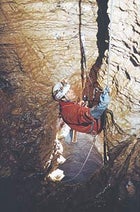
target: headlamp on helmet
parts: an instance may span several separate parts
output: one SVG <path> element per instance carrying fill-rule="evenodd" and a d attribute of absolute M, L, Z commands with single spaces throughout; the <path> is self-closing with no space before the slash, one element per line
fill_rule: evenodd
<path fill-rule="evenodd" d="M 59 100 L 64 97 L 69 90 L 70 88 L 70 86 L 67 82 L 63 81 L 64 82 L 58 82 L 53 88 L 53 96 L 55 100 Z"/>

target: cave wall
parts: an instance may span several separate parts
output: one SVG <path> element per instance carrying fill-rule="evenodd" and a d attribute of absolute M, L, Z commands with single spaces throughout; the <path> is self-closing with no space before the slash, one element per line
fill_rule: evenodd
<path fill-rule="evenodd" d="M 139 39 L 140 33 L 140 24 L 139 26 L 140 18 L 140 1 L 136 0 L 129 2 L 127 0 L 121 1 L 114 1 L 116 2 L 110 0 L 108 3 L 108 11 L 109 16 L 112 20 L 109 25 L 110 43 L 110 51 L 106 52 L 105 63 L 106 65 L 102 67 L 101 75 L 102 81 L 106 82 L 109 84 L 111 91 L 111 101 L 110 108 L 114 113 L 115 118 L 117 122 L 121 127 L 125 131 L 130 134 L 139 134 L 140 126 L 140 118 L 139 114 L 140 106 L 140 53 L 140 43 Z"/>
<path fill-rule="evenodd" d="M 1 161 L 4 161 L 1 167 L 1 176 L 7 169 L 7 174 L 11 174 L 13 167 L 23 170 L 29 175 L 37 171 L 41 172 L 44 168 L 50 156 L 55 133 L 56 120 L 58 116 L 58 108 L 51 95 L 52 87 L 56 82 L 65 78 L 71 83 L 77 96 L 81 97 L 81 56 L 79 38 L 79 14 L 81 13 L 81 32 L 85 40 L 84 44 L 88 71 L 96 60 L 99 54 L 104 58 L 103 64 L 99 74 L 99 81 L 103 87 L 106 86 L 108 73 L 108 61 L 110 66 L 109 79 L 109 83 L 111 94 L 111 102 L 109 107 L 114 112 L 114 116 L 117 122 L 126 132 L 139 134 L 139 112 L 140 106 L 139 99 L 140 79 L 139 69 L 140 49 L 139 36 L 140 32 L 139 23 L 140 6 L 138 0 L 130 2 L 124 1 L 117 1 L 113 6 L 113 10 L 111 10 L 111 1 L 108 2 L 108 11 L 107 8 L 107 1 L 68 1 L 27 1 L 12 1 L 2 0 L 0 6 L 0 14 L 1 18 L 0 23 L 0 62 L 1 66 L 0 75 L 0 88 L 1 96 L 0 98 L 1 108 L 0 112 L 1 116 Z M 110 15 L 112 17 L 111 38 L 111 50 L 109 54 L 106 49 L 108 46 L 108 24 Z M 79 5 L 81 3 L 81 11 Z"/>
<path fill-rule="evenodd" d="M 1 137 L 3 142 L 12 145 L 12 151 L 4 144 L 2 151 L 6 148 L 6 152 L 10 150 L 7 157 L 14 165 L 19 162 L 19 157 L 14 154 L 28 155 L 29 150 L 31 153 L 30 159 L 35 149 L 39 158 L 34 158 L 35 162 L 30 166 L 40 167 L 43 169 L 49 157 L 55 136 L 55 127 L 58 111 L 57 105 L 53 100 L 51 95 L 52 87 L 56 82 L 65 78 L 70 82 L 77 96 L 81 97 L 81 57 L 79 37 L 79 29 L 84 38 L 84 46 L 86 57 L 87 68 L 86 69 L 87 73 L 99 55 L 104 58 L 102 67 L 99 73 L 99 81 L 103 88 L 108 81 L 111 93 L 111 102 L 109 107 L 114 113 L 115 119 L 122 129 L 131 134 L 139 134 L 139 124 L 140 94 L 139 55 L 139 35 L 140 31 L 139 24 L 139 1 L 133 1 L 131 4 L 126 1 L 122 1 L 113 2 L 113 9 L 110 1 L 89 1 L 67 1 L 63 2 L 59 1 L 23 1 L 6 1 L 1 1 L 0 8 L 0 35 L 1 39 L 0 44 L 1 51 L 0 60 L 0 77 L 1 107 L 0 114 L 2 118 L 1 125 Z M 111 46 L 109 54 L 107 48 L 109 44 L 110 40 Z M 109 32 L 108 27 L 110 16 L 112 20 L 109 26 Z M 28 168 L 28 156 L 25 159 Z M 110 33 L 111 39 L 108 41 Z"/>
<path fill-rule="evenodd" d="M 139 187 L 136 189 L 139 179 L 139 139 L 140 119 L 139 121 L 140 101 L 139 95 L 140 87 L 140 74 L 139 70 L 140 64 L 140 44 L 139 40 L 140 28 L 140 1 L 136 0 L 131 1 L 123 0 L 115 1 L 111 10 L 111 0 L 107 1 L 98 0 L 86 1 L 63 1 L 15 0 L 11 1 L 5 0 L 1 0 L 0 5 L 0 113 L 0 178 L 13 176 L 21 180 L 32 178 L 28 181 L 20 195 L 21 201 L 31 203 L 33 198 L 30 199 L 27 193 L 35 194 L 39 200 L 43 200 L 46 207 L 46 193 L 54 195 L 54 201 L 59 205 L 54 206 L 51 198 L 50 202 L 54 207 L 59 206 L 60 208 L 72 210 L 74 208 L 77 212 L 77 205 L 80 205 L 80 211 L 86 211 L 88 204 L 91 211 L 100 207 L 102 202 L 104 207 L 104 193 L 107 192 L 107 201 L 111 205 L 110 195 L 114 196 L 114 184 L 120 191 L 117 197 L 118 202 L 125 197 L 133 196 L 133 192 L 138 198 L 139 192 Z M 89 184 L 81 188 L 68 187 L 64 193 L 56 200 L 55 186 L 52 191 L 48 185 L 40 188 L 36 182 L 34 183 L 33 177 L 46 174 L 47 170 L 47 163 L 51 154 L 56 132 L 56 121 L 58 117 L 58 104 L 51 98 L 52 87 L 56 82 L 65 78 L 71 83 L 77 96 L 81 97 L 81 56 L 79 38 L 79 15 L 80 13 L 79 2 L 81 2 L 81 32 L 84 36 L 85 40 L 85 49 L 87 64 L 87 72 L 99 56 L 103 57 L 103 64 L 99 73 L 99 81 L 103 87 L 106 85 L 108 76 L 111 98 L 111 102 L 108 108 L 113 111 L 115 120 L 126 133 L 137 135 L 131 138 L 131 137 L 120 145 L 119 142 L 122 138 L 115 130 L 111 132 L 115 134 L 114 138 L 110 132 L 111 142 L 109 171 L 103 172 L 101 176 L 97 174 Z M 108 54 L 109 38 L 108 26 L 110 17 L 112 17 L 111 38 L 111 50 Z M 132 184 L 128 194 L 126 191 L 129 187 Z M 96 202 L 97 207 L 91 207 Z M 113 149 L 114 144 L 119 148 Z M 68 207 L 72 202 L 73 208 Z M 119 180 L 116 185 L 116 179 Z M 109 188 L 112 184 L 112 190 Z M 98 192 L 99 198 L 96 197 Z M 132 188 L 134 184 L 136 188 Z"/>
<path fill-rule="evenodd" d="M 81 96 L 81 82 L 79 82 L 81 72 L 80 67 L 80 62 L 81 58 L 80 54 L 79 33 L 79 16 L 80 10 L 78 1 L 67 1 L 63 2 L 57 1 L 31 1 L 27 0 L 23 1 L 12 1 L 2 0 L 0 4 L 0 68 L 0 101 L 1 107 L 0 111 L 1 119 L 1 176 L 9 176 L 13 174 L 21 172 L 24 177 L 33 175 L 37 173 L 41 173 L 46 168 L 46 164 L 51 154 L 55 133 L 56 120 L 58 116 L 58 110 L 57 105 L 52 98 L 51 94 L 53 85 L 64 78 L 71 82 L 77 95 Z M 82 1 L 82 32 L 85 37 L 85 49 L 87 57 L 87 67 L 90 67 L 95 60 L 98 54 L 97 41 L 96 37 L 97 33 L 97 24 L 96 19 L 98 10 L 96 1 L 86 2 L 88 1 Z"/>

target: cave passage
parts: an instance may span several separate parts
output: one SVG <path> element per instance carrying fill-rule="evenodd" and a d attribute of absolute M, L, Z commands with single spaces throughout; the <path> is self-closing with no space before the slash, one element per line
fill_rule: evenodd
<path fill-rule="evenodd" d="M 103 162 L 101 154 L 98 151 L 95 145 L 95 140 L 94 142 L 93 136 L 87 134 L 79 133 L 77 131 L 77 141 L 76 143 L 72 143 L 72 142 L 68 144 L 63 140 L 62 144 L 64 149 L 64 151 L 63 155 L 66 159 L 66 161 L 61 165 L 58 167 L 64 171 L 65 176 L 62 181 L 63 183 L 67 183 L 71 184 L 76 183 L 84 183 L 90 179 L 93 174 L 103 166 Z M 90 152 L 92 145 L 93 145 L 92 151 Z"/>

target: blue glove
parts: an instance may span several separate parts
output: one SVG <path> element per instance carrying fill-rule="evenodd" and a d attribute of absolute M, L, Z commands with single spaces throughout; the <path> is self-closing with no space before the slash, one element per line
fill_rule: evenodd
<path fill-rule="evenodd" d="M 100 96 L 100 101 L 98 105 L 94 108 L 94 107 L 90 109 L 91 114 L 95 119 L 99 119 L 105 110 L 107 108 L 110 101 L 109 93 L 109 89 L 110 88 L 106 87 L 103 92 Z"/>
<path fill-rule="evenodd" d="M 109 87 L 107 85 L 103 92 L 100 96 L 100 100 L 101 104 L 105 104 L 108 105 L 110 101 L 109 91 Z"/>

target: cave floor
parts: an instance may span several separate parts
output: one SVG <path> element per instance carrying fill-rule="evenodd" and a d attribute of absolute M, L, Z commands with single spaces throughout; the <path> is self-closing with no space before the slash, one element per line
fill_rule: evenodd
<path fill-rule="evenodd" d="M 83 183 L 89 180 L 92 175 L 100 168 L 103 166 L 103 162 L 101 154 L 100 155 L 95 145 L 94 144 L 93 138 L 91 135 L 77 132 L 77 142 L 75 143 L 66 143 L 63 139 L 62 144 L 64 149 L 63 156 L 64 156 L 66 160 L 63 164 L 59 166 L 60 169 L 64 171 L 64 173 L 65 177 L 63 178 L 62 182 L 65 182 L 69 184 L 78 183 Z M 86 164 L 85 162 L 86 160 Z"/>

